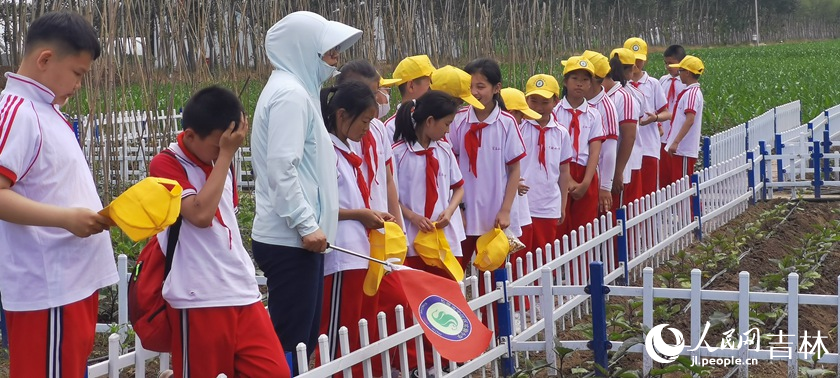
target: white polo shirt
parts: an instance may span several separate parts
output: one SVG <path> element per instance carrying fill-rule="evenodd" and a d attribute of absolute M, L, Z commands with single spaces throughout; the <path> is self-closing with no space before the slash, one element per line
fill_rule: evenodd
<path fill-rule="evenodd" d="M 621 86 L 620 83 L 616 83 L 607 93 L 615 105 L 616 113 L 619 124 L 627 122 L 634 122 L 638 134 L 638 119 L 640 108 L 640 104 L 637 98 L 626 88 Z M 623 174 L 623 184 L 629 184 L 631 177 L 631 171 L 640 169 L 642 157 L 641 153 L 635 142 Z M 619 132 L 619 144 L 621 140 L 621 136 Z"/>
<path fill-rule="evenodd" d="M 586 101 L 576 108 L 582 113 L 579 116 L 580 133 L 578 136 L 578 150 L 574 152 L 574 157 L 572 162 L 585 167 L 589 159 L 589 144 L 595 141 L 603 141 L 606 139 L 601 117 L 598 111 Z M 571 111 L 576 109 L 564 97 L 555 108 L 553 112 L 559 124 L 565 128 L 570 135 L 573 147 L 575 143 L 575 137 L 574 133 L 570 128 L 570 124 L 572 120 L 572 115 Z"/>
<path fill-rule="evenodd" d="M 647 112 L 656 114 L 667 109 L 667 102 L 661 86 L 658 80 L 649 76 L 645 71 L 642 77 L 636 82 L 629 82 L 644 95 L 645 100 L 642 117 L 647 118 Z M 639 134 L 636 140 L 641 140 L 642 154 L 646 156 L 654 157 L 658 159 L 661 148 L 660 136 L 657 123 L 653 122 L 647 125 L 639 127 Z"/>
<path fill-rule="evenodd" d="M 668 106 L 668 110 L 672 113 L 672 118 L 676 107 L 677 96 L 685 89 L 685 85 L 678 76 L 673 78 L 670 74 L 666 74 L 659 79 L 663 92 L 665 95 Z M 659 122 L 663 129 L 663 134 L 660 139 L 663 144 L 667 143 L 668 136 L 671 125 L 670 119 Z M 671 93 L 672 82 L 674 91 Z"/>
<path fill-rule="evenodd" d="M 695 114 L 695 119 L 688 132 L 678 146 L 676 151 L 676 155 L 696 158 L 698 157 L 702 124 L 702 116 L 704 104 L 704 99 L 699 82 L 694 84 L 688 85 L 678 97 L 677 105 L 673 120 L 674 127 L 671 128 L 668 140 L 668 147 L 672 144 L 684 123 L 687 114 L 691 113 Z"/>
<path fill-rule="evenodd" d="M 372 179 L 369 175 L 368 159 L 364 159 L 361 142 L 356 142 L 348 140 L 351 150 L 358 155 L 363 157 L 362 171 L 370 187 L 370 204 L 372 209 L 384 212 L 388 212 L 387 172 L 388 166 L 391 165 L 393 154 L 391 147 L 391 143 L 387 141 L 386 133 L 384 124 L 379 119 L 373 118 L 370 123 L 369 133 L 374 136 L 376 154 L 376 158 L 369 161 L 374 165 L 373 170 L 374 174 Z M 399 214 L 391 214 L 395 216 L 399 216 Z"/>
<path fill-rule="evenodd" d="M 58 106 L 51 104 L 55 96 L 48 88 L 25 76 L 6 73 L 7 83 L 0 97 L 0 174 L 12 182 L 11 191 L 36 202 L 62 207 L 81 207 L 99 211 L 102 206 L 91 172 L 71 126 L 60 112 Z M 109 232 L 104 232 L 82 239 L 61 228 L 27 226 L 0 221 L 0 290 L 4 309 L 11 311 L 32 311 L 62 306 L 85 299 L 102 287 L 117 283 L 118 277 Z"/>
<path fill-rule="evenodd" d="M 337 158 L 336 164 L 338 176 L 337 178 L 339 191 L 339 209 L 365 209 L 366 205 L 357 182 L 356 169 L 347 161 L 342 152 L 355 154 L 348 146 L 334 135 L 330 134 Z M 354 220 L 339 220 L 335 245 L 359 253 L 370 255 L 370 243 L 367 230 L 361 222 Z M 331 251 L 325 255 L 324 272 L 325 276 L 338 272 L 357 269 L 367 269 L 369 264 L 367 260 L 337 251 Z"/>
<path fill-rule="evenodd" d="M 551 118 L 545 127 L 545 166 L 539 162 L 539 137 L 541 129 L 537 121 L 531 120 L 522 120 L 521 131 L 528 153 L 521 162 L 528 168 L 521 173 L 530 188 L 527 199 L 532 217 L 540 218 L 557 219 L 561 218 L 563 206 L 559 182 L 561 165 L 570 163 L 574 156 L 571 140 L 567 130 L 560 125 L 552 114 Z"/>
<path fill-rule="evenodd" d="M 638 125 L 637 121 L 637 133 L 633 150 L 633 155 L 631 155 L 632 169 L 637 170 L 641 169 L 643 153 L 643 149 L 641 133 L 642 126 Z M 637 108 L 636 107 L 637 113 L 636 117 L 638 121 L 645 116 L 644 110 L 646 106 L 647 101 L 642 93 L 628 82 L 624 89 L 636 100 Z"/>
<path fill-rule="evenodd" d="M 604 129 L 605 139 L 601 147 L 598 168 L 598 172 L 600 184 L 600 188 L 607 191 L 611 190 L 615 171 L 617 152 L 618 130 L 618 118 L 615 105 L 602 87 L 600 92 L 588 102 L 596 108 L 601 116 Z"/>
<path fill-rule="evenodd" d="M 172 307 L 180 309 L 232 306 L 243 306 L 255 303 L 261 299 L 255 276 L 254 264 L 243 246 L 236 215 L 238 204 L 238 196 L 232 171 L 228 170 L 223 192 L 217 210 L 210 227 L 201 228 L 183 219 L 170 273 L 163 284 L 163 296 Z M 175 179 L 183 188 L 181 199 L 196 195 L 202 189 L 214 167 L 202 162 L 185 148 L 180 134 L 176 143 L 172 143 L 165 152 L 154 157 L 150 163 L 149 176 Z M 169 232 L 168 228 L 157 235 L 165 255 Z"/>
<path fill-rule="evenodd" d="M 394 161 L 399 177 L 399 185 L 398 190 L 402 205 L 422 216 L 425 212 L 426 188 L 426 156 L 416 154 L 425 150 L 418 142 L 410 146 L 407 142 L 401 141 L 393 145 Z M 451 203 L 452 190 L 461 187 L 464 183 L 458 163 L 449 143 L 443 140 L 431 142 L 429 147 L 433 152 L 433 156 L 438 160 L 439 166 L 437 177 L 437 199 L 430 219 L 434 222 Z M 451 217 L 449 226 L 444 228 L 444 233 L 454 256 L 462 256 L 460 242 L 465 239 L 464 227 L 460 212 L 456 210 Z M 417 256 L 413 243 L 420 229 L 410 222 L 405 222 L 405 231 L 408 241 L 408 251 L 407 256 Z"/>
<path fill-rule="evenodd" d="M 479 236 L 493 229 L 495 220 L 504 199 L 505 189 L 508 179 L 507 166 L 521 160 L 526 155 L 524 145 L 515 118 L 509 113 L 502 111 L 497 104 L 486 120 L 478 120 L 471 105 L 459 111 L 450 126 L 449 141 L 456 156 L 463 176 L 465 193 L 463 202 L 465 207 L 466 236 Z M 469 158 L 465 146 L 465 138 L 472 125 L 481 122 L 489 124 L 478 132 L 480 145 L 477 151 L 476 166 L 477 173 L 471 172 Z M 513 205 L 510 216 L 513 230 L 518 229 L 518 209 Z"/>

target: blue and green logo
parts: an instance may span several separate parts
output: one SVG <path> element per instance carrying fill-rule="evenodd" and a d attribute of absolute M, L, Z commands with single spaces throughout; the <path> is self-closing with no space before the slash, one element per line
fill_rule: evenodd
<path fill-rule="evenodd" d="M 431 295 L 423 300 L 419 306 L 420 320 L 430 329 L 439 336 L 452 341 L 461 341 L 465 339 L 470 335 L 472 328 L 471 324 L 466 315 L 456 306 L 442 297 L 435 295 Z"/>

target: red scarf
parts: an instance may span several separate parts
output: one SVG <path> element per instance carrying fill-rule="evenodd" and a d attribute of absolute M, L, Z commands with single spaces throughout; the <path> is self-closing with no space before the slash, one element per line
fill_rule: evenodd
<path fill-rule="evenodd" d="M 674 107 L 675 111 L 676 111 L 679 102 L 683 96 L 688 90 L 688 88 L 686 88 L 677 96 L 676 103 Z M 667 139 L 669 139 L 672 131 L 677 127 L 681 127 L 683 125 L 675 125 L 672 123 L 671 127 L 669 130 Z M 673 113 L 670 121 L 673 122 L 674 118 L 675 118 Z"/>
<path fill-rule="evenodd" d="M 419 156 L 425 156 L 426 161 L 425 178 L 426 189 L 424 211 L 424 217 L 431 219 L 438 198 L 437 183 L 437 177 L 439 170 L 439 162 L 433 155 L 434 147 L 428 147 L 430 148 L 420 151 L 415 151 L 415 154 Z"/>
<path fill-rule="evenodd" d="M 576 156 L 579 155 L 579 138 L 581 133 L 579 117 L 582 111 L 575 109 L 565 109 L 572 115 L 572 119 L 569 125 L 569 130 L 572 138 L 573 148 L 575 150 Z"/>
<path fill-rule="evenodd" d="M 365 203 L 366 208 L 370 209 L 370 191 L 360 168 L 363 162 L 362 158 L 357 155 L 353 153 L 349 153 L 339 148 L 336 148 L 349 163 L 355 168 L 356 174 L 357 184 L 359 188 L 360 192 Z"/>
<path fill-rule="evenodd" d="M 640 82 L 632 81 L 629 83 L 634 86 L 636 88 L 638 88 L 639 87 L 641 83 Z"/>
<path fill-rule="evenodd" d="M 546 134 L 548 127 L 542 127 L 537 123 L 532 123 L 533 126 L 539 130 L 538 145 L 539 151 L 538 156 L 538 160 L 541 165 L 547 170 L 546 161 L 545 140 Z"/>
<path fill-rule="evenodd" d="M 471 124 L 470 128 L 465 137 L 465 147 L 469 160 L 469 169 L 477 178 L 477 170 L 476 166 L 477 162 L 478 149 L 481 145 L 481 130 L 489 125 L 483 122 Z"/>
<path fill-rule="evenodd" d="M 671 77 L 671 82 L 669 90 L 667 96 L 668 101 L 671 101 L 674 97 L 676 93 L 675 92 L 675 85 L 677 78 Z"/>
<path fill-rule="evenodd" d="M 372 133 L 369 130 L 363 137 L 361 141 L 362 154 L 366 163 L 368 176 L 367 179 L 367 184 L 370 189 L 371 185 L 375 179 L 375 173 L 378 168 L 378 162 L 377 143 Z"/>

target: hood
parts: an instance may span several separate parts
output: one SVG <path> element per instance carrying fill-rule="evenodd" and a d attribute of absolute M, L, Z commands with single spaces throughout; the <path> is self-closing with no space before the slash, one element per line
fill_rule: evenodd
<path fill-rule="evenodd" d="M 320 55 L 337 46 L 341 53 L 347 49 L 361 38 L 362 31 L 338 22 L 330 21 L 315 13 L 304 11 L 299 11 L 288 14 L 269 29 L 266 35 L 265 46 L 269 60 L 275 69 L 281 70 L 298 77 L 307 90 L 313 93 L 317 93 L 322 83 L 317 76 L 322 63 Z"/>

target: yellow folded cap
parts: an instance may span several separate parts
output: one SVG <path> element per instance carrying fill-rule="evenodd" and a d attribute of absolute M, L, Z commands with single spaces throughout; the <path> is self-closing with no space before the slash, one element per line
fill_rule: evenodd
<path fill-rule="evenodd" d="M 393 79 L 399 80 L 393 84 L 399 85 L 426 76 L 431 76 L 435 69 L 427 55 L 417 55 L 405 58 L 398 64 L 393 73 Z"/>
<path fill-rule="evenodd" d="M 105 208 L 99 212 L 102 216 L 108 217 L 134 241 L 146 239 L 159 233 L 175 222 L 180 213 L 182 188 L 177 181 L 163 178 L 148 177 L 128 189 L 115 199 Z"/>
<path fill-rule="evenodd" d="M 473 265 L 482 271 L 491 271 L 497 269 L 503 265 L 510 250 L 510 245 L 508 239 L 504 233 L 499 227 L 494 229 L 479 237 L 476 243 L 476 257 Z"/>
<path fill-rule="evenodd" d="M 545 74 L 537 74 L 530 77 L 526 83 L 525 92 L 525 96 L 538 95 L 545 98 L 550 99 L 554 97 L 560 97 L 560 85 L 554 76 Z"/>
<path fill-rule="evenodd" d="M 571 72 L 578 70 L 583 70 L 587 71 L 594 76 L 594 65 L 588 60 L 580 56 L 573 56 L 566 60 L 561 62 L 564 66 L 563 76 L 564 76 Z"/>
<path fill-rule="evenodd" d="M 635 64 L 635 57 L 632 51 L 626 48 L 617 48 L 612 50 L 610 54 L 610 58 L 618 56 L 620 61 L 622 65 L 631 65 Z"/>
<path fill-rule="evenodd" d="M 479 102 L 472 94 L 470 89 L 471 83 L 471 75 L 456 67 L 448 65 L 435 70 L 431 75 L 431 89 L 445 92 L 455 97 L 460 98 L 477 109 L 485 109 L 484 105 Z"/>
<path fill-rule="evenodd" d="M 432 232 L 419 232 L 415 238 L 413 244 L 417 253 L 427 265 L 439 268 L 447 271 L 454 280 L 459 282 L 464 279 L 464 271 L 460 264 L 451 251 L 451 248 L 447 240 L 443 229 L 436 229 Z"/>
<path fill-rule="evenodd" d="M 633 37 L 626 40 L 623 47 L 632 51 L 634 55 L 635 59 L 646 61 L 647 57 L 648 47 L 645 41 L 637 37 Z"/>
<path fill-rule="evenodd" d="M 611 68 L 609 64 L 609 59 L 605 56 L 597 52 L 589 50 L 585 50 L 581 56 L 586 59 L 590 61 L 594 66 L 595 76 L 601 78 L 605 78 L 610 72 Z"/>
<path fill-rule="evenodd" d="M 369 234 L 370 248 L 370 256 L 377 259 L 385 261 L 394 258 L 399 259 L 399 264 L 403 264 L 407 250 L 407 242 L 406 237 L 402 229 L 395 222 L 384 222 L 384 234 L 378 230 L 371 230 Z M 364 293 L 369 296 L 374 296 L 377 292 L 381 281 L 385 273 L 385 266 L 377 262 L 370 261 L 363 286 Z"/>
<path fill-rule="evenodd" d="M 499 92 L 508 111 L 514 111 L 514 110 L 522 112 L 525 117 L 531 119 L 540 119 L 542 116 L 527 105 L 526 97 L 523 92 L 515 88 L 504 88 Z"/>
<path fill-rule="evenodd" d="M 690 55 L 686 55 L 678 64 L 670 64 L 669 67 L 674 68 L 684 69 L 689 71 L 695 74 L 699 75 L 704 73 L 704 65 L 702 61 L 695 56 Z"/>

